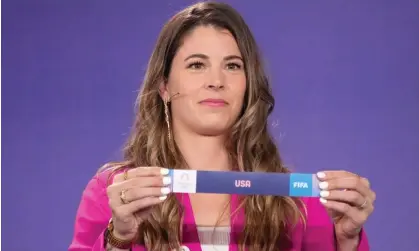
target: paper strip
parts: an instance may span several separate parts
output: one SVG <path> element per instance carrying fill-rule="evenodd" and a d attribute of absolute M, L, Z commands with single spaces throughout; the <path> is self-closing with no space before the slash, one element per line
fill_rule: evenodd
<path fill-rule="evenodd" d="M 280 173 L 244 172 L 208 171 L 186 170 L 172 169 L 169 174 L 172 178 L 171 190 L 175 193 L 208 193 L 229 194 L 252 195 L 270 195 L 300 197 L 319 197 L 319 189 L 316 174 L 295 173 L 288 174 Z"/>

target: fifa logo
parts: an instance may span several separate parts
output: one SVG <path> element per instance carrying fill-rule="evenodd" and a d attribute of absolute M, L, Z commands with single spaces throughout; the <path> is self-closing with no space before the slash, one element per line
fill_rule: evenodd
<path fill-rule="evenodd" d="M 251 181 L 249 180 L 235 180 L 235 187 L 251 187 Z"/>
<path fill-rule="evenodd" d="M 296 188 L 308 188 L 308 186 L 307 182 L 293 182 L 293 187 Z"/>

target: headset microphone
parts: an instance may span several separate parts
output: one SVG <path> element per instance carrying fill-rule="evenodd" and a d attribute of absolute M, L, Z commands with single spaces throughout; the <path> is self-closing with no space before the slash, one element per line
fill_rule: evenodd
<path fill-rule="evenodd" d="M 173 97 L 178 96 L 176 95 L 180 95 L 180 93 L 178 92 L 174 94 L 169 98 L 169 101 L 171 101 Z"/>

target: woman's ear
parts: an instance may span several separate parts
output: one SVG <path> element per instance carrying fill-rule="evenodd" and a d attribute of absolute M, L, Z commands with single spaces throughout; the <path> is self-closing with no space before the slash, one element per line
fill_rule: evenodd
<path fill-rule="evenodd" d="M 168 87 L 165 81 L 162 81 L 159 86 L 159 93 L 163 101 L 164 101 L 168 100 L 169 96 L 169 92 L 167 87 Z"/>

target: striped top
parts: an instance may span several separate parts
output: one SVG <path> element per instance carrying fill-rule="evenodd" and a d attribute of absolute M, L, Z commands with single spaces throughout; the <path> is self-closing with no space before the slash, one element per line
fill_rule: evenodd
<path fill-rule="evenodd" d="M 230 235 L 230 227 L 225 226 L 227 227 L 197 227 L 199 239 L 201 244 L 202 251 L 228 251 L 229 249 Z"/>

